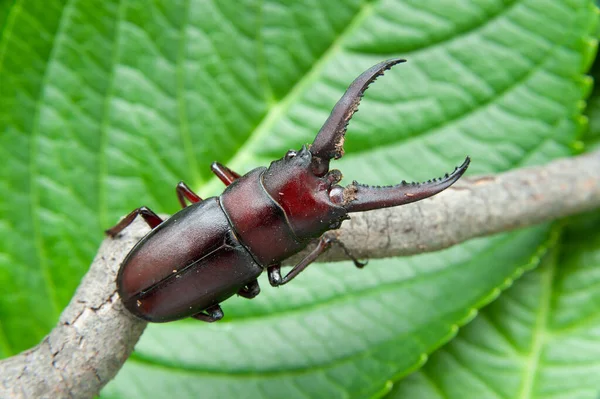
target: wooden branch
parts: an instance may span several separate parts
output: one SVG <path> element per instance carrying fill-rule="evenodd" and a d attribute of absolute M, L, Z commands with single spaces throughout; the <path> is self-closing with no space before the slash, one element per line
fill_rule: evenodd
<path fill-rule="evenodd" d="M 142 223 L 136 223 L 134 228 L 130 229 L 117 240 L 106 239 L 102 244 L 88 272 L 84 277 L 73 298 L 61 315 L 58 324 L 37 346 L 0 362 L 0 398 L 91 398 L 98 394 L 101 388 L 114 377 L 130 354 L 146 326 L 145 322 L 136 319 L 125 310 L 116 292 L 115 280 L 120 263 L 131 248 L 148 230 Z"/>
<path fill-rule="evenodd" d="M 589 154 L 553 162 L 545 166 L 520 169 L 497 175 L 463 179 L 446 191 L 430 199 L 400 207 L 355 214 L 339 231 L 339 237 L 354 254 L 361 258 L 374 258 L 409 255 L 442 249 L 469 239 L 528 226 L 600 207 L 600 150 Z M 72 300 L 62 314 L 58 324 L 38 346 L 0 362 L 0 398 L 65 397 L 93 397 L 118 371 L 129 355 L 146 326 L 145 322 L 135 319 L 124 309 L 116 292 L 115 279 L 120 263 L 132 247 L 149 229 L 143 222 L 137 221 L 116 239 L 106 239 Z M 322 260 L 345 260 L 346 256 L 340 249 L 333 247 Z M 305 251 L 289 260 L 291 264 L 304 255 Z"/>
<path fill-rule="evenodd" d="M 523 168 L 496 175 L 463 178 L 448 189 L 435 196 L 409 205 L 353 214 L 351 221 L 346 221 L 339 231 L 339 238 L 358 258 L 380 258 L 411 255 L 443 249 L 476 237 L 485 236 L 560 218 L 600 207 L 600 150 L 576 157 L 557 160 L 544 166 Z M 334 261 L 348 259 L 340 248 L 334 247 L 319 260 Z M 290 263 L 297 262 L 306 252 L 290 258 Z"/>

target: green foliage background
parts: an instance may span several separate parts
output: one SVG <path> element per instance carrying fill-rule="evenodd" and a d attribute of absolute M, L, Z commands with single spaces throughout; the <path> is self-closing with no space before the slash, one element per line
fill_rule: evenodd
<path fill-rule="evenodd" d="M 600 98 L 595 91 L 589 101 L 590 130 L 583 115 L 593 79 L 585 75 L 595 57 L 598 13 L 592 0 L 301 0 L 119 0 L 0 0 L 0 233 L 0 357 L 8 357 L 36 344 L 54 325 L 103 239 L 102 231 L 131 209 L 145 204 L 158 212 L 176 212 L 175 184 L 182 179 L 206 197 L 222 189 L 207 167 L 215 159 L 242 173 L 281 156 L 287 150 L 311 141 L 332 107 L 355 76 L 380 60 L 400 56 L 410 61 L 389 72 L 369 90 L 349 129 L 345 157 L 336 163 L 346 177 L 375 185 L 427 179 L 451 169 L 468 154 L 474 159 L 469 174 L 500 172 L 525 165 L 540 164 L 596 146 L 600 135 Z M 362 271 L 345 262 L 315 265 L 284 289 L 272 289 L 262 280 L 262 295 L 251 301 L 235 298 L 224 303 L 225 320 L 211 325 L 190 321 L 150 326 L 116 379 L 105 388 L 101 397 L 287 397 L 596 398 L 600 390 L 600 215 L 592 214 L 564 224 L 546 225 L 471 241 L 442 252 L 399 259 L 374 260 Z"/>

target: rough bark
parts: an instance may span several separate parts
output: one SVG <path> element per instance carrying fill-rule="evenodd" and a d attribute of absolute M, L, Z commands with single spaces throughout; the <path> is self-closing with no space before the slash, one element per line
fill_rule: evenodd
<path fill-rule="evenodd" d="M 74 296 L 61 315 L 58 324 L 38 345 L 13 357 L 0 361 L 0 398 L 90 398 L 97 394 L 104 385 L 114 377 L 132 351 L 134 346 L 144 330 L 146 323 L 135 318 L 124 309 L 116 292 L 115 280 L 120 263 L 126 254 L 147 230 L 142 223 L 136 223 L 134 228 L 128 230 L 117 240 L 106 239 L 102 244 L 88 272 L 83 279 Z"/>
<path fill-rule="evenodd" d="M 405 206 L 355 214 L 338 232 L 340 239 L 352 253 L 361 258 L 372 258 L 409 255 L 438 250 L 473 238 L 531 225 L 594 209 L 600 207 L 600 151 L 585 155 L 556 161 L 542 167 L 525 168 L 497 175 L 463 179 L 446 191 L 434 197 Z M 136 242 L 149 230 L 142 221 L 137 221 L 116 239 L 106 239 L 71 302 L 63 312 L 57 325 L 38 346 L 0 362 L 0 398 L 49 397 L 53 398 L 74 397 L 78 398 L 93 397 L 115 375 L 127 358 L 145 328 L 146 323 L 133 318 L 122 306 L 116 293 L 115 278 L 121 261 Z M 343 260 L 347 257 L 340 249 L 333 247 L 322 260 Z M 289 260 L 291 265 L 304 255 L 305 251 Z"/>
<path fill-rule="evenodd" d="M 557 160 L 544 166 L 518 169 L 497 175 L 462 178 L 450 188 L 431 198 L 403 206 L 353 214 L 351 221 L 346 221 L 338 233 L 341 241 L 359 258 L 379 258 L 411 255 L 443 249 L 472 238 L 489 235 L 564 217 L 594 209 L 600 206 L 600 150 L 577 157 Z M 344 251 L 334 247 L 320 258 L 324 261 L 335 261 L 345 259 Z M 292 263 L 299 260 L 304 252 L 290 259 Z"/>

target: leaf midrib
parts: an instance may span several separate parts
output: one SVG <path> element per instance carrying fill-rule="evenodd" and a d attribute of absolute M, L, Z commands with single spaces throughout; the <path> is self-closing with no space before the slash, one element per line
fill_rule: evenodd
<path fill-rule="evenodd" d="M 7 44 L 11 36 L 8 32 L 12 32 L 15 21 L 18 14 L 22 11 L 22 7 L 20 2 L 25 0 L 16 0 L 14 4 L 9 8 L 9 14 L 6 19 L 4 25 L 0 31 L 0 77 L 4 64 L 4 57 L 6 53 Z"/>
<path fill-rule="evenodd" d="M 191 0 L 186 0 L 184 7 L 184 20 L 181 25 L 179 35 L 179 45 L 176 66 L 177 102 L 179 121 L 179 130 L 182 140 L 183 148 L 190 172 L 192 175 L 192 186 L 198 186 L 202 180 L 199 171 L 198 162 L 193 150 L 193 142 L 189 126 L 187 114 L 185 96 L 185 75 L 184 71 L 185 55 L 187 36 L 186 32 L 189 21 L 189 12 Z"/>
<path fill-rule="evenodd" d="M 551 305 L 553 282 L 556 270 L 556 264 L 555 260 L 551 260 L 549 265 L 546 269 L 541 271 L 542 276 L 541 281 L 541 289 L 539 307 L 533 332 L 533 339 L 530 352 L 524 368 L 524 377 L 518 397 L 522 399 L 528 399 L 532 397 L 533 392 L 541 358 L 548 335 L 548 329 Z"/>
<path fill-rule="evenodd" d="M 240 145 L 239 149 L 233 157 L 228 160 L 228 166 L 233 168 L 245 164 L 252 156 L 249 150 L 262 142 L 270 131 L 271 127 L 274 126 L 304 92 L 307 87 L 316 80 L 326 65 L 328 61 L 334 57 L 342 47 L 342 43 L 347 39 L 362 22 L 366 18 L 374 11 L 374 5 L 370 2 L 365 2 L 349 23 L 346 28 L 331 44 L 322 54 L 320 58 L 313 63 L 311 69 L 301 77 L 287 94 L 287 95 L 277 102 L 274 102 L 270 107 L 244 143 Z M 213 176 L 207 182 L 199 191 L 205 193 L 214 192 L 216 188 L 220 186 L 218 179 Z"/>
<path fill-rule="evenodd" d="M 32 129 L 30 137 L 29 172 L 30 203 L 29 201 L 33 235 L 33 240 L 36 248 L 39 266 L 47 288 L 50 305 L 54 315 L 59 315 L 61 307 L 58 302 L 56 287 L 52 278 L 46 254 L 43 235 L 41 229 L 41 225 L 38 213 L 41 207 L 38 184 L 36 181 L 39 176 L 36 163 L 37 157 L 37 146 L 40 133 L 40 118 L 42 103 L 46 97 L 46 90 L 48 86 L 49 72 L 56 61 L 57 53 L 59 46 L 57 45 L 65 39 L 65 27 L 68 20 L 67 16 L 72 12 L 74 0 L 67 0 L 66 4 L 62 7 L 56 32 L 52 37 L 52 45 L 40 84 L 40 90 L 35 102 Z"/>
<path fill-rule="evenodd" d="M 122 34 L 122 25 L 126 9 L 125 5 L 127 0 L 118 0 L 117 19 L 115 22 L 115 39 L 111 57 L 110 70 L 108 78 L 108 84 L 103 104 L 102 118 L 100 124 L 100 136 L 98 178 L 98 210 L 100 226 L 104 228 L 108 228 L 110 224 L 108 217 L 107 194 L 108 196 L 107 188 L 108 164 L 107 159 L 108 137 L 108 132 L 110 117 L 110 108 L 114 93 L 115 80 L 117 61 L 120 57 Z"/>

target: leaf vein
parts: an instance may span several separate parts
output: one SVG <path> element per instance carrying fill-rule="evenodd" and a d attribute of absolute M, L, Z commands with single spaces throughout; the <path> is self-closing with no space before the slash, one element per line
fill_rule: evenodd
<path fill-rule="evenodd" d="M 179 41 L 180 41 L 176 67 L 177 79 L 177 96 L 179 123 L 179 131 L 181 136 L 185 156 L 187 159 L 188 167 L 193 178 L 192 187 L 196 187 L 200 185 L 201 179 L 199 172 L 198 163 L 193 150 L 193 141 L 190 132 L 186 108 L 185 93 L 185 53 L 187 37 L 187 27 L 189 23 L 189 12 L 191 0 L 186 0 L 184 10 L 185 19 L 181 25 Z"/>
<path fill-rule="evenodd" d="M 107 151 L 108 147 L 108 131 L 110 120 L 110 111 L 111 101 L 113 97 L 116 69 L 120 55 L 120 49 L 122 37 L 122 28 L 121 26 L 124 16 L 126 0 L 119 0 L 117 15 L 117 20 L 115 24 L 115 43 L 113 49 L 111 60 L 111 68 L 109 73 L 107 90 L 104 99 L 101 121 L 100 122 L 100 135 L 98 179 L 98 210 L 100 225 L 108 228 L 110 223 L 108 219 L 107 192 L 107 183 L 106 179 L 108 175 Z"/>
<path fill-rule="evenodd" d="M 43 100 L 46 95 L 46 91 L 49 86 L 49 72 L 54 64 L 57 60 L 57 52 L 59 47 L 59 43 L 66 37 L 64 32 L 67 22 L 69 14 L 73 9 L 73 3 L 77 0 L 67 0 L 66 4 L 62 8 L 56 32 L 52 41 L 51 48 L 41 81 L 40 90 L 34 104 L 34 111 L 33 122 L 30 140 L 29 169 L 30 210 L 33 233 L 33 239 L 36 250 L 42 276 L 47 286 L 49 301 L 54 313 L 58 315 L 61 308 L 58 303 L 55 284 L 52 278 L 49 265 L 46 257 L 44 245 L 45 245 L 38 212 L 41 207 L 40 197 L 37 179 L 40 176 L 36 167 L 37 153 L 37 142 L 40 138 L 40 128 L 41 110 L 43 106 Z"/>

